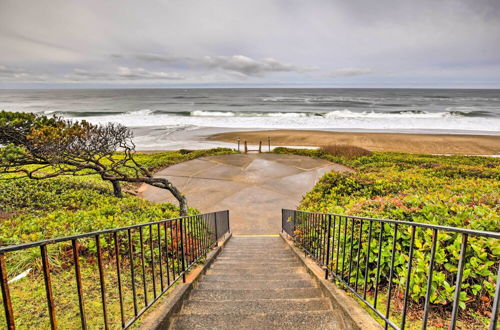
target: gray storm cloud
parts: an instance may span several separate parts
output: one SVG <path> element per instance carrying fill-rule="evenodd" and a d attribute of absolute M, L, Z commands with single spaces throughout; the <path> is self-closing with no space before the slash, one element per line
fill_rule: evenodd
<path fill-rule="evenodd" d="M 500 87 L 500 1 L 494 0 L 422 0 L 418 1 L 394 0 L 315 0 L 311 1 L 289 0 L 258 0 L 247 2 L 224 0 L 195 1 L 191 0 L 152 1 L 145 3 L 129 0 L 100 1 L 96 0 L 80 1 L 53 0 L 48 2 L 32 0 L 1 0 L 0 5 L 0 87 L 45 86 L 67 82 L 93 82 L 97 85 L 129 82 L 135 84 L 147 83 L 162 86 L 182 83 L 189 84 L 246 83 L 254 85 L 293 84 L 331 86 L 411 86 L 415 85 L 446 86 L 459 82 L 474 81 L 474 87 Z"/>

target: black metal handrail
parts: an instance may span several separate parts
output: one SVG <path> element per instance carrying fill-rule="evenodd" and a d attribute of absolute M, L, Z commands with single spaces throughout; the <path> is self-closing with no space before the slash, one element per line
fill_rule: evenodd
<path fill-rule="evenodd" d="M 491 232 L 413 222 L 342 215 L 338 214 L 320 213 L 282 209 L 282 231 L 288 234 L 310 256 L 325 269 L 325 278 L 329 279 L 330 275 L 358 298 L 376 314 L 385 323 L 385 328 L 404 329 L 407 324 L 407 314 L 410 301 L 410 291 L 416 251 L 425 254 L 425 249 L 418 249 L 415 245 L 415 236 L 418 231 L 425 236 L 424 230 L 432 230 L 428 265 L 426 269 L 427 277 L 425 291 L 425 300 L 423 305 L 422 328 L 426 329 L 428 325 L 430 307 L 430 297 L 433 292 L 433 274 L 439 233 L 460 235 L 460 249 L 453 294 L 453 298 L 449 329 L 456 329 L 460 298 L 460 294 L 463 290 L 464 266 L 467 262 L 467 253 L 470 239 L 490 238 L 495 240 L 495 244 L 498 248 L 500 232 Z M 394 282 L 396 276 L 404 277 L 403 301 L 399 326 L 390 316 Z M 493 260 L 497 276 L 491 311 L 489 329 L 496 329 L 498 320 L 500 291 L 500 259 Z M 398 270 L 395 267 L 397 245 L 402 253 L 408 252 L 406 264 Z M 385 312 L 376 306 L 380 302 L 382 276 L 386 279 L 386 291 Z M 390 261 L 386 268 L 381 267 L 381 256 L 384 242 L 390 249 Z M 373 294 L 373 303 L 367 299 L 368 293 Z M 374 279 L 367 274 L 375 273 Z M 403 245 L 409 246 L 404 252 Z M 403 237 L 405 227 L 407 236 Z M 376 245 L 371 245 L 375 239 Z M 406 242 L 400 242 L 404 238 Z"/>
<path fill-rule="evenodd" d="M 103 325 L 105 329 L 118 326 L 109 322 L 109 290 L 116 290 L 120 313 L 120 327 L 128 328 L 171 287 L 181 278 L 186 282 L 186 272 L 201 259 L 205 257 L 208 251 L 229 231 L 229 210 L 176 218 L 64 237 L 4 247 L 0 247 L 0 284 L 7 328 L 16 329 L 16 313 L 30 313 L 30 306 L 26 306 L 24 311 L 13 310 L 12 297 L 9 289 L 8 270 L 9 261 L 15 258 L 12 254 L 34 248 L 40 247 L 41 270 L 43 274 L 46 298 L 51 329 L 57 329 L 56 304 L 53 291 L 52 269 L 49 258 L 48 247 L 56 245 L 63 245 L 60 250 L 70 249 L 73 263 L 81 325 L 83 329 L 88 327 L 88 319 L 97 315 L 87 315 L 85 308 L 85 298 L 81 270 L 81 260 L 96 258 L 99 277 L 99 285 L 101 300 Z M 125 307 L 124 286 L 125 278 L 130 282 L 133 307 L 133 316 L 127 318 Z M 113 269 L 115 274 L 115 287 L 106 284 L 105 269 Z M 142 277 L 142 289 L 137 287 L 138 278 Z M 128 267 L 129 277 L 123 273 Z M 110 262 L 105 268 L 105 259 Z M 92 246 L 95 250 L 94 254 L 90 251 Z"/>

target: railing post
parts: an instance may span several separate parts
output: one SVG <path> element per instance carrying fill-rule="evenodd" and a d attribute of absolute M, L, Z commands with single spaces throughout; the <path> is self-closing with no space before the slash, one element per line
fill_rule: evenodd
<path fill-rule="evenodd" d="M 262 151 L 262 141 L 259 141 L 259 147 L 258 152 L 261 153 Z"/>
<path fill-rule="evenodd" d="M 497 323 L 499 311 L 500 299 L 500 264 L 499 266 L 497 278 L 495 293 L 493 307 L 491 313 L 491 317 L 489 329 L 493 330 L 497 328 Z"/>
<path fill-rule="evenodd" d="M 294 234 L 296 230 L 296 223 L 297 211 L 295 210 L 293 210 L 293 227 L 291 236 L 294 237 Z"/>
<path fill-rule="evenodd" d="M 268 135 L 268 151 L 271 151 L 271 139 Z"/>
<path fill-rule="evenodd" d="M 462 242 L 461 247 L 460 254 L 457 277 L 456 281 L 454 299 L 452 312 L 451 316 L 451 320 L 450 329 L 454 329 L 456 325 L 460 296 L 464 265 L 465 263 L 465 256 L 467 248 L 468 235 L 463 233 L 462 238 Z"/>
<path fill-rule="evenodd" d="M 186 280 L 186 276 L 185 271 L 186 273 L 185 264 L 185 259 L 184 244 L 184 240 L 183 235 L 184 237 L 183 222 L 184 218 L 181 218 L 180 221 L 180 230 L 181 248 L 181 257 L 182 261 L 181 267 L 183 275 L 183 281 L 185 284 Z"/>
<path fill-rule="evenodd" d="M 325 265 L 325 278 L 327 281 L 329 272 L 328 265 L 330 254 L 330 240 L 331 222 L 331 215 L 328 215 L 327 240 L 326 258 Z"/>
<path fill-rule="evenodd" d="M 83 297 L 83 287 L 82 283 L 80 266 L 79 261 L 79 253 L 78 248 L 79 248 L 77 240 L 73 238 L 72 243 L 72 247 L 74 263 L 75 271 L 75 276 L 77 288 L 78 297 L 80 312 L 80 317 L 81 321 L 82 329 L 86 329 L 87 325 L 85 311 L 85 307 Z"/>
<path fill-rule="evenodd" d="M 237 150 L 239 153 L 240 149 L 240 138 L 237 138 Z"/>
<path fill-rule="evenodd" d="M 248 152 L 248 147 L 246 139 L 244 142 L 244 151 L 246 155 Z"/>
<path fill-rule="evenodd" d="M 281 220 L 282 228 L 282 233 L 286 233 L 285 228 L 285 209 L 281 209 L 281 214 L 282 222 Z"/>
<path fill-rule="evenodd" d="M 7 271 L 6 271 L 4 255 L 0 253 L 0 281 L 2 293 L 3 303 L 5 312 L 7 327 L 10 330 L 15 329 L 15 324 L 12 306 L 8 283 Z"/>
<path fill-rule="evenodd" d="M 215 226 L 214 224 L 215 230 L 215 246 L 218 246 L 218 234 L 217 217 L 217 212 L 214 212 L 214 222 Z"/>
<path fill-rule="evenodd" d="M 47 249 L 46 245 L 41 245 L 40 248 L 42 261 L 42 265 L 44 278 L 45 287 L 49 316 L 51 328 L 53 330 L 57 329 L 56 316 L 52 288 L 49 261 L 47 253 Z"/>

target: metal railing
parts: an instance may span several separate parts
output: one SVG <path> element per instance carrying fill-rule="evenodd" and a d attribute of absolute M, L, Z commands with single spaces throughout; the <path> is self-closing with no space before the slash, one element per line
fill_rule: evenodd
<path fill-rule="evenodd" d="M 229 232 L 229 211 L 221 211 L 211 213 L 189 216 L 111 229 L 78 235 L 4 247 L 0 248 L 0 282 L 7 329 L 16 329 L 16 314 L 31 314 L 33 306 L 25 305 L 22 309 L 14 310 L 12 301 L 16 298 L 11 291 L 12 284 L 9 280 L 9 264 L 14 263 L 20 254 L 39 248 L 37 260 L 41 261 L 38 272 L 43 278 L 46 305 L 48 313 L 48 322 L 53 330 L 58 327 L 58 313 L 66 313 L 64 306 L 58 311 L 57 297 L 54 292 L 62 284 L 56 282 L 52 277 L 58 274 L 71 272 L 68 277 L 74 280 L 76 292 L 74 304 L 78 304 L 80 323 L 83 329 L 90 327 L 89 322 L 99 318 L 104 329 L 117 327 L 128 328 L 173 285 L 182 278 L 185 283 L 187 271 L 196 263 L 203 258 L 222 236 Z M 90 315 L 86 310 L 90 290 L 99 291 L 101 307 L 100 315 Z M 55 258 L 62 260 L 66 267 L 54 266 L 54 254 L 48 249 L 57 249 Z M 90 271 L 85 274 L 92 279 L 87 279 L 81 273 L 84 266 L 89 267 L 94 266 L 95 278 Z M 115 311 L 115 315 L 110 315 L 111 308 Z"/>
<path fill-rule="evenodd" d="M 465 305 L 459 306 L 464 299 L 463 293 L 474 284 L 478 290 L 485 290 L 485 285 L 491 285 L 490 293 L 484 292 L 468 298 L 467 303 L 473 303 L 478 306 L 487 304 L 491 314 L 489 318 L 489 329 L 496 329 L 498 320 L 500 291 L 500 255 L 492 253 L 489 257 L 493 259 L 486 262 L 489 266 L 483 282 L 470 283 L 470 278 L 464 284 L 464 266 L 469 262 L 468 269 L 478 264 L 478 254 L 486 252 L 477 247 L 480 240 L 492 250 L 500 246 L 500 233 L 465 229 L 413 222 L 350 216 L 335 214 L 316 213 L 282 209 L 282 230 L 289 235 L 310 256 L 325 269 L 325 279 L 331 276 L 380 317 L 386 328 L 403 329 L 408 326 L 407 316 L 410 305 L 420 314 L 422 329 L 426 329 L 429 323 L 431 309 L 441 307 L 441 313 L 449 324 L 449 330 L 457 327 L 459 309 L 463 309 Z M 444 272 L 448 274 L 445 281 L 449 286 L 450 303 L 445 307 L 431 303 L 444 293 L 436 291 L 437 280 L 433 275 L 443 276 Z M 445 250 L 449 257 L 439 253 Z M 416 272 L 421 275 L 419 284 Z M 449 256 L 456 256 L 453 261 Z M 397 310 L 390 303 L 396 304 Z"/>

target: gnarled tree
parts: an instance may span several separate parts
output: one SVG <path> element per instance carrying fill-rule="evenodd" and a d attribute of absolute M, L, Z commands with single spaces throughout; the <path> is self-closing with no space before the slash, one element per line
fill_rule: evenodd
<path fill-rule="evenodd" d="M 95 125 L 84 121 L 71 121 L 56 117 L 50 117 L 28 113 L 5 112 L 1 111 L 0 119 L 0 173 L 16 173 L 16 178 L 23 177 L 39 180 L 64 175 L 84 175 L 97 174 L 103 179 L 112 183 L 115 196 L 122 197 L 121 182 L 138 183 L 144 183 L 170 191 L 179 203 L 181 215 L 187 215 L 187 204 L 186 199 L 183 195 L 171 182 L 164 178 L 155 177 L 149 170 L 140 164 L 134 159 L 135 149 L 132 132 L 126 127 L 118 124 Z"/>

